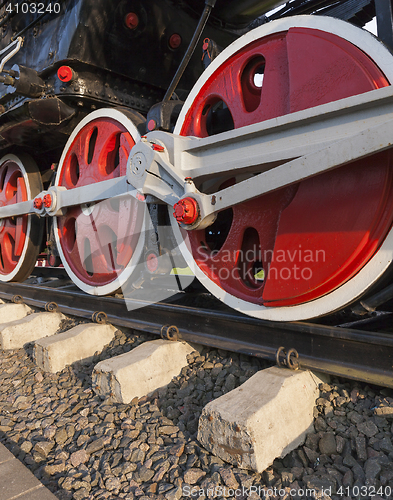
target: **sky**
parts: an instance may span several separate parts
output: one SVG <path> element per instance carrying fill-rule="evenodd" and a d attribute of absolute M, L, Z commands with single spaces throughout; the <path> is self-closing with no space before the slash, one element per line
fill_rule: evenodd
<path fill-rule="evenodd" d="M 377 35 L 377 31 L 376 18 L 374 17 L 372 21 L 371 21 L 365 25 L 365 29 L 366 29 L 375 35 Z"/>

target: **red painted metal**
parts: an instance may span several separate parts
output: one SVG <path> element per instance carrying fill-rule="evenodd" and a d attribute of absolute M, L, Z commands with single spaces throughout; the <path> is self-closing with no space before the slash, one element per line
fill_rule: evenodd
<path fill-rule="evenodd" d="M 162 146 L 157 144 L 153 144 L 152 149 L 153 147 L 153 150 L 158 152 L 162 152 L 166 149 Z"/>
<path fill-rule="evenodd" d="M 197 202 L 192 198 L 188 197 L 181 200 L 174 205 L 174 210 L 173 214 L 177 221 L 181 223 L 189 225 L 194 223 L 197 219 L 199 214 L 199 210 Z"/>
<path fill-rule="evenodd" d="M 57 74 L 58 77 L 62 82 L 67 83 L 73 80 L 74 78 L 74 73 L 72 69 L 68 66 L 62 66 L 58 69 Z"/>
<path fill-rule="evenodd" d="M 149 272 L 153 274 L 157 271 L 158 267 L 158 258 L 157 256 L 153 251 L 146 256 L 146 266 Z"/>
<path fill-rule="evenodd" d="M 49 194 L 45 194 L 43 200 L 44 205 L 46 208 L 50 208 L 52 204 L 52 196 Z"/>
<path fill-rule="evenodd" d="M 39 197 L 38 197 L 36 198 L 35 198 L 33 203 L 34 207 L 35 208 L 39 210 L 41 210 L 41 209 L 43 205 L 43 199 Z"/>
<path fill-rule="evenodd" d="M 0 220 L 0 275 L 7 275 L 14 271 L 19 262 L 26 241 L 28 217 L 29 216 L 26 215 L 17 217 L 4 219 Z M 0 206 L 6 206 L 28 200 L 28 196 L 24 177 L 22 172 L 17 164 L 11 160 L 6 160 L 0 167 Z"/>
<path fill-rule="evenodd" d="M 147 127 L 149 131 L 153 131 L 155 129 L 156 125 L 156 121 L 153 119 L 149 120 L 149 121 L 147 125 Z"/>
<path fill-rule="evenodd" d="M 214 224 L 205 230 L 190 231 L 189 236 L 194 259 L 203 272 L 224 290 L 243 300 L 267 306 L 296 305 L 316 299 L 335 289 L 350 279 L 367 263 L 383 241 L 392 224 L 393 214 L 392 154 L 388 151 L 235 206 L 226 221 L 221 218 L 219 232 Z M 369 57 L 350 43 L 335 35 L 308 28 L 292 28 L 287 32 L 271 35 L 248 45 L 225 61 L 206 82 L 188 111 L 181 131 L 182 135 L 207 136 L 209 129 L 209 116 L 213 107 L 222 101 L 228 108 L 236 128 L 329 102 L 389 85 L 382 72 Z M 261 87 L 255 84 L 254 75 L 263 73 L 263 83 Z M 215 245 L 211 243 L 212 234 L 221 234 Z"/>
<path fill-rule="evenodd" d="M 139 19 L 137 14 L 132 12 L 130 12 L 126 14 L 125 19 L 125 23 L 127 27 L 127 28 L 132 30 L 137 28 L 139 24 Z"/>
<path fill-rule="evenodd" d="M 48 259 L 49 263 L 49 264 L 51 267 L 55 267 L 56 266 L 57 260 L 58 259 L 55 255 L 51 254 L 50 254 Z"/>
<path fill-rule="evenodd" d="M 180 46 L 182 42 L 182 38 L 179 34 L 175 33 L 171 35 L 168 42 L 170 48 L 174 50 L 180 47 Z"/>
<path fill-rule="evenodd" d="M 122 199 L 110 199 L 91 206 L 69 208 L 65 216 L 58 217 L 58 234 L 63 253 L 72 271 L 82 282 L 92 286 L 101 286 L 113 282 L 129 263 L 139 239 L 143 220 L 143 209 L 136 199 L 130 197 Z M 102 117 L 87 123 L 77 135 L 66 153 L 60 174 L 59 185 L 70 189 L 126 175 L 127 161 L 131 150 L 135 143 L 131 135 L 123 125 L 111 118 Z"/>

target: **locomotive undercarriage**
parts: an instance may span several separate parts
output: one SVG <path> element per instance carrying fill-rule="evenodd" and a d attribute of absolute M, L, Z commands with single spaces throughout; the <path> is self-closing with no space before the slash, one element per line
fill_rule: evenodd
<path fill-rule="evenodd" d="M 249 315 L 275 321 L 291 321 L 315 318 L 347 309 L 363 314 L 367 310 L 356 305 L 382 289 L 389 290 L 392 275 L 393 171 L 391 152 L 393 58 L 387 47 L 371 35 L 343 21 L 325 16 L 290 16 L 264 24 L 242 35 L 215 58 L 191 89 L 192 72 L 185 74 L 177 98 L 187 96 L 173 131 L 153 130 L 144 135 L 147 111 L 162 99 L 165 89 L 104 68 L 93 72 L 91 64 L 79 61 L 72 65 L 73 80 L 64 85 L 52 69 L 40 73 L 47 83 L 45 94 L 39 98 L 18 97 L 16 103 L 4 97 L 5 112 L 0 118 L 0 128 L 5 153 L 0 166 L 0 272 L 2 281 L 21 281 L 30 274 L 42 246 L 43 234 L 47 232 L 48 252 L 59 259 L 74 283 L 89 294 L 108 295 L 141 282 L 141 261 L 152 277 L 169 274 L 180 256 L 208 290 L 226 304 Z M 347 16 L 373 15 L 374 2 L 353 8 L 348 1 Z M 386 19 L 392 12 L 376 5 L 383 39 L 389 41 Z M 235 36 L 236 29 L 228 19 L 221 42 Z M 314 2 L 292 1 L 294 10 L 309 6 Z M 160 266 L 160 258 L 167 256 L 172 265 Z M 219 3 L 218 13 L 225 17 L 229 12 Z M 30 137 L 41 137 L 38 149 Z M 238 34 L 248 31 L 238 23 Z M 325 1 L 323 9 L 336 8 Z M 385 303 L 393 298 L 386 292 Z M 29 152 L 39 166 L 24 153 Z"/>

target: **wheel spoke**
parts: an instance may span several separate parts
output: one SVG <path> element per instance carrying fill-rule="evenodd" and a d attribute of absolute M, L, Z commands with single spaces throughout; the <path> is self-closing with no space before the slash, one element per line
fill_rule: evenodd
<path fill-rule="evenodd" d="M 8 204 L 8 200 L 6 198 L 5 191 L 3 190 L 1 191 L 0 192 L 0 206 L 6 206 L 4 205 Z"/>
<path fill-rule="evenodd" d="M 91 161 L 87 165 L 86 173 L 91 177 L 93 176 L 98 180 L 109 179 L 120 174 L 115 175 L 114 172 L 118 166 L 117 159 L 121 134 L 117 125 L 109 121 L 104 123 L 104 125 L 92 127 L 88 136 L 90 136 L 89 145 L 86 142 L 86 149 L 84 153 L 85 161 L 91 157 Z M 86 159 L 86 152 L 88 152 L 90 148 L 90 156 L 89 153 Z"/>
<path fill-rule="evenodd" d="M 137 233 L 139 225 L 138 222 L 138 214 L 140 210 L 138 212 L 138 204 L 137 200 L 124 199 L 119 200 L 118 221 L 116 233 L 117 235 L 117 248 L 118 252 L 117 257 L 117 264 L 123 266 L 131 259 L 134 245 L 130 240 L 130 234 L 135 239 L 139 239 L 140 235 Z"/>
<path fill-rule="evenodd" d="M 1 244 L 2 254 L 3 268 L 5 273 L 9 273 L 15 266 L 16 263 L 14 254 L 15 242 L 14 238 L 12 236 L 12 231 L 6 231 L 2 240 L 2 246 Z"/>
<path fill-rule="evenodd" d="M 12 165 L 6 164 L 6 168 L 5 166 L 6 171 L 4 176 L 3 187 L 3 191 L 5 192 L 5 196 L 7 196 L 7 191 L 10 187 L 10 181 L 11 177 L 15 174 L 16 171 L 14 165 Z"/>
<path fill-rule="evenodd" d="M 86 254 L 85 259 L 92 261 L 92 269 L 89 271 L 95 274 L 100 274 L 105 273 L 110 274 L 116 272 L 116 267 L 115 257 L 116 253 L 114 249 L 117 241 L 115 234 L 109 231 L 105 231 L 106 227 L 95 220 L 92 213 L 90 217 L 91 231 L 85 231 L 84 237 L 89 240 L 90 255 Z"/>
<path fill-rule="evenodd" d="M 131 136 L 128 134 L 122 133 L 120 136 L 119 160 L 120 170 L 120 176 L 125 176 L 127 172 L 127 163 L 129 156 L 131 150 L 135 143 Z"/>
<path fill-rule="evenodd" d="M 15 222 L 11 219 L 6 219 L 4 226 L 4 233 L 13 239 L 14 243 L 16 239 L 16 233 L 17 231 Z"/>
<path fill-rule="evenodd" d="M 27 216 L 15 217 L 15 225 L 16 229 L 15 236 L 15 254 L 19 257 L 22 253 L 25 240 L 24 235 L 26 231 L 27 220 Z M 17 191 L 15 197 L 15 203 L 21 202 L 27 199 L 26 186 L 24 179 L 20 176 L 17 180 Z"/>
<path fill-rule="evenodd" d="M 79 172 L 78 178 L 75 187 L 77 187 L 85 185 L 85 179 L 88 174 L 89 168 L 86 159 L 85 149 L 88 142 L 88 136 L 90 131 L 86 130 L 84 134 L 76 138 L 75 143 L 70 153 L 72 160 L 77 161 Z"/>

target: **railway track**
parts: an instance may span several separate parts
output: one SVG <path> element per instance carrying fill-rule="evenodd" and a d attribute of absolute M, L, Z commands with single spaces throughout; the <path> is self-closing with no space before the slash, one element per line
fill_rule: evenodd
<path fill-rule="evenodd" d="M 41 40 L 55 39 L 58 50 L 38 58 L 34 41 L 41 17 L 36 17 L 19 31 L 11 23 L 21 12 L 2 9 L 4 31 L 0 81 L 8 86 L 1 96 L 0 192 L 0 297 L 86 318 L 274 360 L 291 368 L 302 367 L 392 387 L 393 357 L 389 310 L 374 311 L 392 298 L 393 187 L 391 142 L 393 107 L 391 52 L 392 10 L 380 1 L 345 2 L 339 6 L 329 0 L 273 1 L 237 2 L 186 0 L 178 10 L 172 0 L 150 0 L 143 6 L 114 10 L 113 2 L 103 0 L 103 22 L 85 1 L 64 3 L 59 19 L 50 15 Z M 124 292 L 145 280 L 144 272 L 160 274 L 177 266 L 174 257 L 180 256 L 209 293 L 178 294 L 169 301 L 134 299 L 135 294 Z M 84 48 L 91 45 L 91 32 L 98 48 L 110 32 L 110 62 L 95 75 L 102 61 L 84 54 Z M 54 269 L 28 279 L 39 256 L 45 254 L 53 268 L 61 263 L 68 276 Z M 84 34 L 77 47 L 62 43 L 68 37 L 75 41 L 73 16 L 86 16 Z M 134 59 L 133 66 L 123 65 L 131 50 L 137 55 L 157 41 L 154 59 Z M 380 41 L 360 28 L 376 14 Z M 160 19 L 154 30 L 145 32 L 146 7 Z M 58 29 L 61 18 L 71 31 Z M 265 19 L 273 6 L 281 9 Z M 358 306 L 361 319 L 350 310 Z M 125 296 L 112 296 L 121 288 Z"/>
<path fill-rule="evenodd" d="M 56 278 L 44 268 L 36 268 L 36 274 L 23 283 L 3 283 L 0 287 L 0 298 L 16 302 L 23 302 L 36 308 L 61 311 L 65 314 L 126 327 L 174 340 L 180 339 L 208 346 L 276 361 L 281 365 L 294 369 L 300 367 L 393 388 L 393 337 L 390 332 L 392 313 L 380 311 L 369 314 L 366 318 L 344 323 L 338 320 L 333 324 L 306 322 L 273 322 L 255 319 L 235 312 L 225 307 L 208 294 L 201 292 L 179 293 L 169 301 L 152 304 L 148 302 L 119 296 L 102 298 L 85 294 L 76 288 L 62 270 L 58 270 Z"/>

